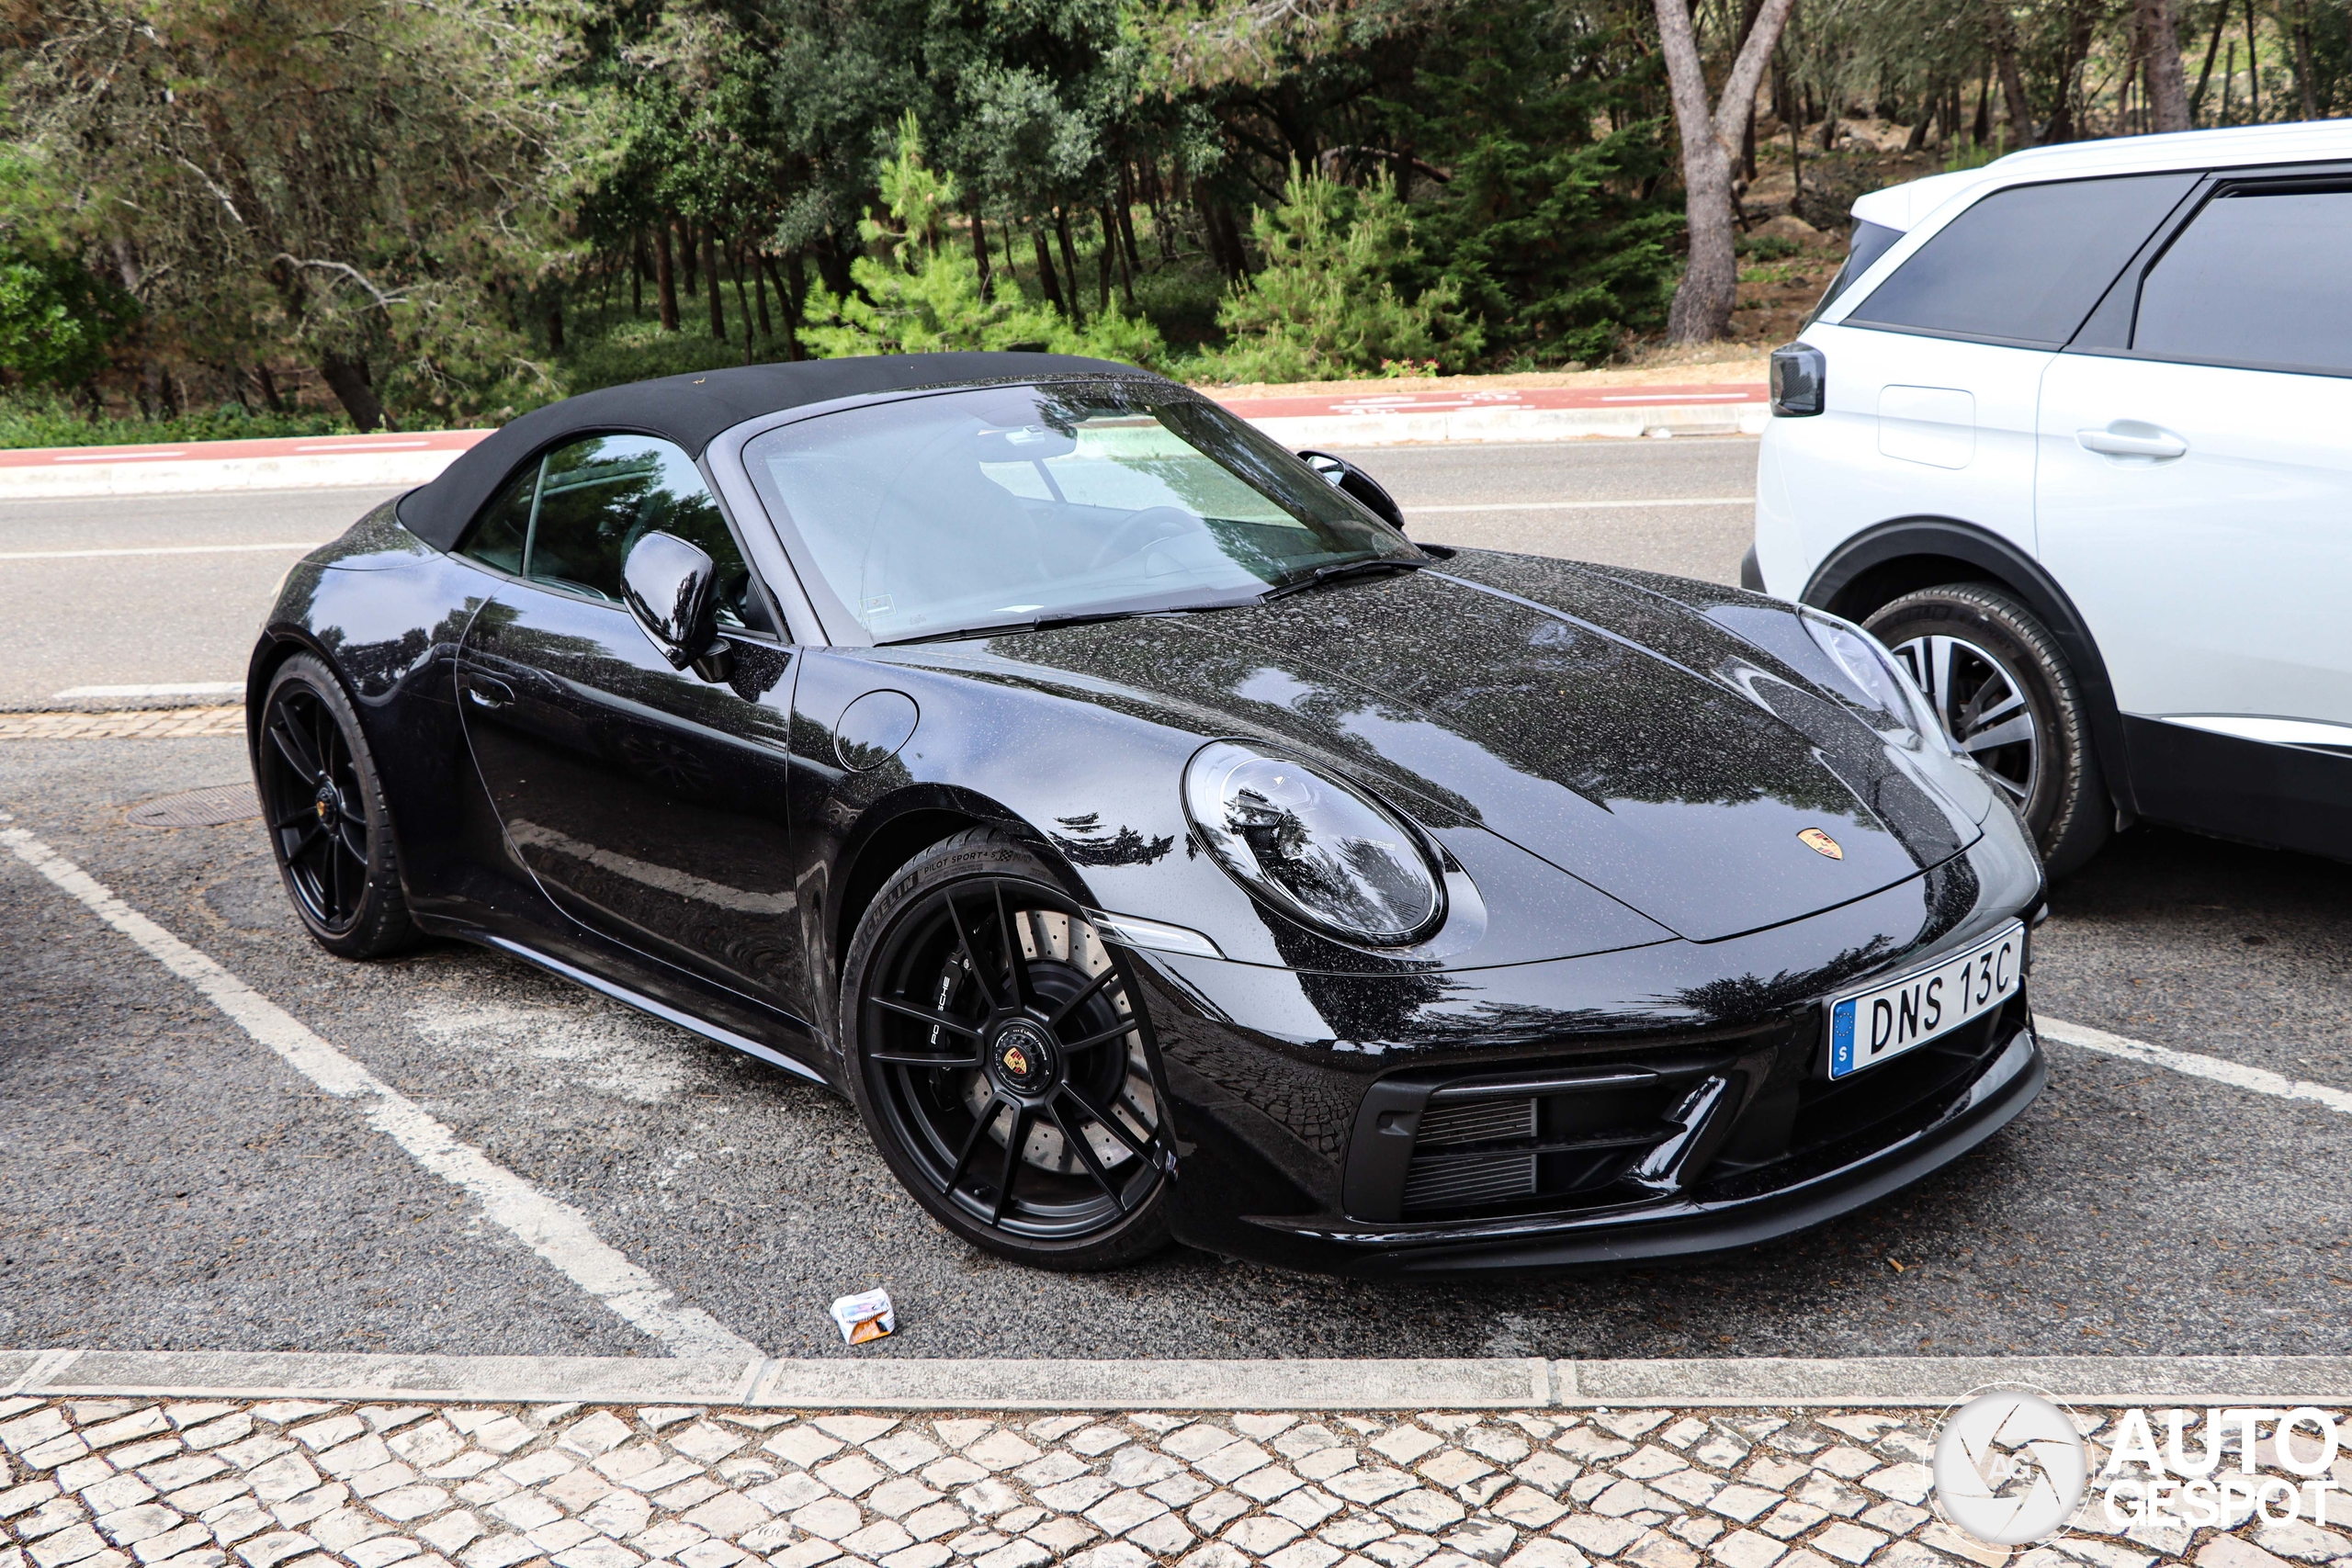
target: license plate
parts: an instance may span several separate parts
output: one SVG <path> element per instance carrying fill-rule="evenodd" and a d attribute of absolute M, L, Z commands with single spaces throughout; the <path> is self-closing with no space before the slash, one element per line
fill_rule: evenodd
<path fill-rule="evenodd" d="M 1894 981 L 1831 1002 L 1830 1077 L 1847 1077 L 1912 1050 L 1984 1015 L 2016 994 L 2021 980 L 2024 937 L 2023 922 L 2014 922 L 1978 946 Z"/>

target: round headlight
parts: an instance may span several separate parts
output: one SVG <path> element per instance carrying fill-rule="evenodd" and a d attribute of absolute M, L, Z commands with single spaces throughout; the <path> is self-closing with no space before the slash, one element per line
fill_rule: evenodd
<path fill-rule="evenodd" d="M 1806 608 L 1801 615 L 1807 632 L 1852 682 L 1852 692 L 1864 705 L 1879 713 L 1897 732 L 1939 750 L 1947 749 L 1947 739 L 1928 700 L 1893 655 L 1872 635 L 1849 622 Z"/>
<path fill-rule="evenodd" d="M 1393 945 L 1426 932 L 1442 912 L 1442 888 L 1419 835 L 1389 809 L 1360 792 L 1293 759 L 1220 740 L 1205 747 L 1190 761 L 1183 779 L 1187 812 L 1204 847 L 1226 872 L 1283 912 L 1351 941 Z"/>

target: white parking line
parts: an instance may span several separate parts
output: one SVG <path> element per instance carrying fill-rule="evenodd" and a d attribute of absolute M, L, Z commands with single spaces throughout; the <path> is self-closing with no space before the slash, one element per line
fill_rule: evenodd
<path fill-rule="evenodd" d="M 0 843 L 198 991 L 256 1042 L 267 1046 L 330 1095 L 360 1102 L 368 1122 L 395 1141 L 425 1169 L 474 1196 L 491 1218 L 621 1317 L 679 1357 L 761 1356 L 762 1352 L 696 1307 L 675 1303 L 671 1291 L 595 1235 L 586 1216 L 495 1164 L 413 1102 L 209 958 L 164 930 L 29 832 L 14 827 L 0 829 Z"/>
<path fill-rule="evenodd" d="M 2042 1038 L 2278 1098 L 2312 1102 L 2340 1113 L 2352 1115 L 2352 1091 L 2286 1077 L 2270 1071 L 2204 1055 L 2182 1052 L 2113 1034 L 2088 1026 L 2037 1016 L 2035 1029 Z"/>
<path fill-rule="evenodd" d="M 305 551 L 318 547 L 322 541 L 292 541 L 285 542 L 172 547 L 93 548 L 43 551 L 0 552 L 0 560 L 31 560 L 189 555 L 298 550 Z"/>
<path fill-rule="evenodd" d="M 53 700 L 122 698 L 149 698 L 173 696 L 236 696 L 244 694 L 244 683 L 240 682 L 177 682 L 119 685 L 95 685 L 68 688 L 51 694 Z"/>
<path fill-rule="evenodd" d="M 1571 510 L 1594 510 L 1677 507 L 1752 506 L 1754 496 L 1732 497 L 1560 501 L 1469 504 L 1409 505 L 1403 508 L 1408 515 Z"/>

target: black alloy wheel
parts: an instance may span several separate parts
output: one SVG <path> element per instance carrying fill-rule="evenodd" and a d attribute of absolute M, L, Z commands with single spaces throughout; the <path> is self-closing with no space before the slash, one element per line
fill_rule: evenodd
<path fill-rule="evenodd" d="M 319 944 L 343 957 L 379 957 L 407 945 L 414 934 L 398 876 L 383 791 L 354 711 L 332 672 L 315 657 L 302 653 L 276 671 L 264 700 L 253 747 L 259 793 L 276 861 L 297 913 Z"/>
<path fill-rule="evenodd" d="M 845 974 L 842 1017 L 854 1093 L 866 1124 L 899 1179 L 933 1215 L 977 1246 L 1030 1264 L 1069 1270 L 1118 1267 L 1165 1243 L 1164 1197 L 1172 1163 L 1162 1098 L 1151 1067 L 1146 1019 L 1123 962 L 1029 852 L 991 831 L 973 829 L 924 852 L 892 879 L 860 921 Z"/>
<path fill-rule="evenodd" d="M 1862 624 L 1891 649 L 1928 698 L 1953 748 L 1973 758 L 2030 829 L 2053 878 L 2081 867 L 2112 831 L 2113 809 L 2092 741 L 2089 715 L 2066 659 L 2045 626 L 2025 606 L 1995 589 L 1973 583 L 1951 583 L 1908 593 L 1874 611 Z"/>

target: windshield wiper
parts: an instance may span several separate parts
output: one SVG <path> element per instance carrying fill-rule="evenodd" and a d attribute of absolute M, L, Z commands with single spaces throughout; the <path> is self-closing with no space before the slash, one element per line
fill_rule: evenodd
<path fill-rule="evenodd" d="M 1266 603 L 1328 584 L 1372 574 L 1421 570 L 1434 563 L 1425 559 L 1390 557 L 1336 563 L 1317 569 L 1304 577 L 1276 584 L 1261 595 L 1260 602 Z"/>
<path fill-rule="evenodd" d="M 881 641 L 875 646 L 901 646 L 949 640 L 970 639 L 1033 632 L 1170 613 L 1157 608 L 1081 612 L 949 629 Z"/>

